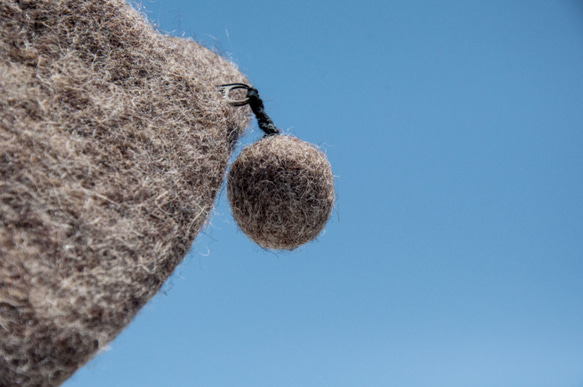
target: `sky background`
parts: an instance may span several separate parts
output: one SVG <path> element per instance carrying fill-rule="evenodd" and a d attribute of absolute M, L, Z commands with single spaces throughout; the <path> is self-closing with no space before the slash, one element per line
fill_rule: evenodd
<path fill-rule="evenodd" d="M 144 13 L 164 32 L 194 39 L 230 58 L 260 91 L 272 120 L 283 130 L 321 147 L 327 153 L 335 175 L 337 204 L 327 228 L 318 240 L 291 253 L 265 252 L 238 231 L 223 191 L 210 224 L 198 237 L 189 254 L 164 287 L 108 349 L 73 376 L 64 387 L 108 386 L 133 387 L 184 386 L 312 386 L 583 387 L 583 1 L 569 0 L 414 1 L 314 0 L 275 1 L 261 0 L 143 0 Z M 261 136 L 254 123 L 242 143 L 250 143 Z"/>

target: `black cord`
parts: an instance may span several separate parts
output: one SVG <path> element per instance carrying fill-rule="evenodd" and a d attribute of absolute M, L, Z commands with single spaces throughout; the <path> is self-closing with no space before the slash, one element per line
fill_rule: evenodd
<path fill-rule="evenodd" d="M 281 133 L 267 114 L 266 114 L 263 102 L 258 93 L 257 89 L 244 84 L 236 83 L 232 84 L 221 85 L 220 88 L 223 95 L 233 106 L 242 106 L 248 104 L 253 112 L 257 120 L 259 128 L 263 130 L 266 136 L 276 135 Z M 231 100 L 228 95 L 229 92 L 236 89 L 246 89 L 247 93 L 246 98 L 242 100 Z"/>

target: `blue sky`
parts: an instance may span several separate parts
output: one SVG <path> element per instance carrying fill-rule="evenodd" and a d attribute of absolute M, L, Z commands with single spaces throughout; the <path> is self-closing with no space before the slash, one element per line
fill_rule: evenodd
<path fill-rule="evenodd" d="M 200 234 L 187 257 L 164 288 L 105 352 L 77 373 L 65 386 L 256 386 L 474 386 L 583 387 L 583 2 L 574 0 L 520 1 L 321 1 L 145 0 L 143 5 L 150 19 L 169 34 L 191 37 L 231 58 L 260 91 L 272 120 L 285 131 L 322 147 L 329 157 L 336 177 L 337 206 L 322 237 L 292 253 L 267 253 L 248 240 L 235 226 L 224 193 L 219 199 L 211 224 Z M 262 135 L 253 126 L 242 142 L 250 143 Z"/>

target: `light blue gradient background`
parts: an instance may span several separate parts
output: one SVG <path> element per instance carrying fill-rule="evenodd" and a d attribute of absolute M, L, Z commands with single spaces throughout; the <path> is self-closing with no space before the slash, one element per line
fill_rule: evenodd
<path fill-rule="evenodd" d="M 223 192 L 210 224 L 199 236 L 189 254 L 161 293 L 152 300 L 110 347 L 65 383 L 66 387 L 98 386 L 143 387 L 172 386 L 312 386 L 583 387 L 583 2 L 574 0 L 412 1 L 323 1 L 147 0 L 142 3 L 150 19 L 171 35 L 192 37 L 231 58 L 259 90 L 274 121 L 281 129 L 324 148 L 336 174 L 337 205 L 327 229 L 318 241 L 290 253 L 267 253 L 250 242 L 235 226 Z M 256 127 L 242 141 L 248 144 L 261 136 Z"/>

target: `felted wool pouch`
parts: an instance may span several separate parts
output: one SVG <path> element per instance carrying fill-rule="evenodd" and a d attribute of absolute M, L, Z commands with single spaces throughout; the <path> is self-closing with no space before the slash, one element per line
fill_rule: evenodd
<path fill-rule="evenodd" d="M 247 81 L 232 64 L 194 42 L 160 34 L 136 11 L 121 0 L 0 0 L 0 386 L 55 386 L 62 383 L 124 328 L 179 264 L 205 222 L 225 174 L 229 157 L 241 132 L 249 123 L 249 107 L 233 107 L 224 101 L 216 85 Z"/>

